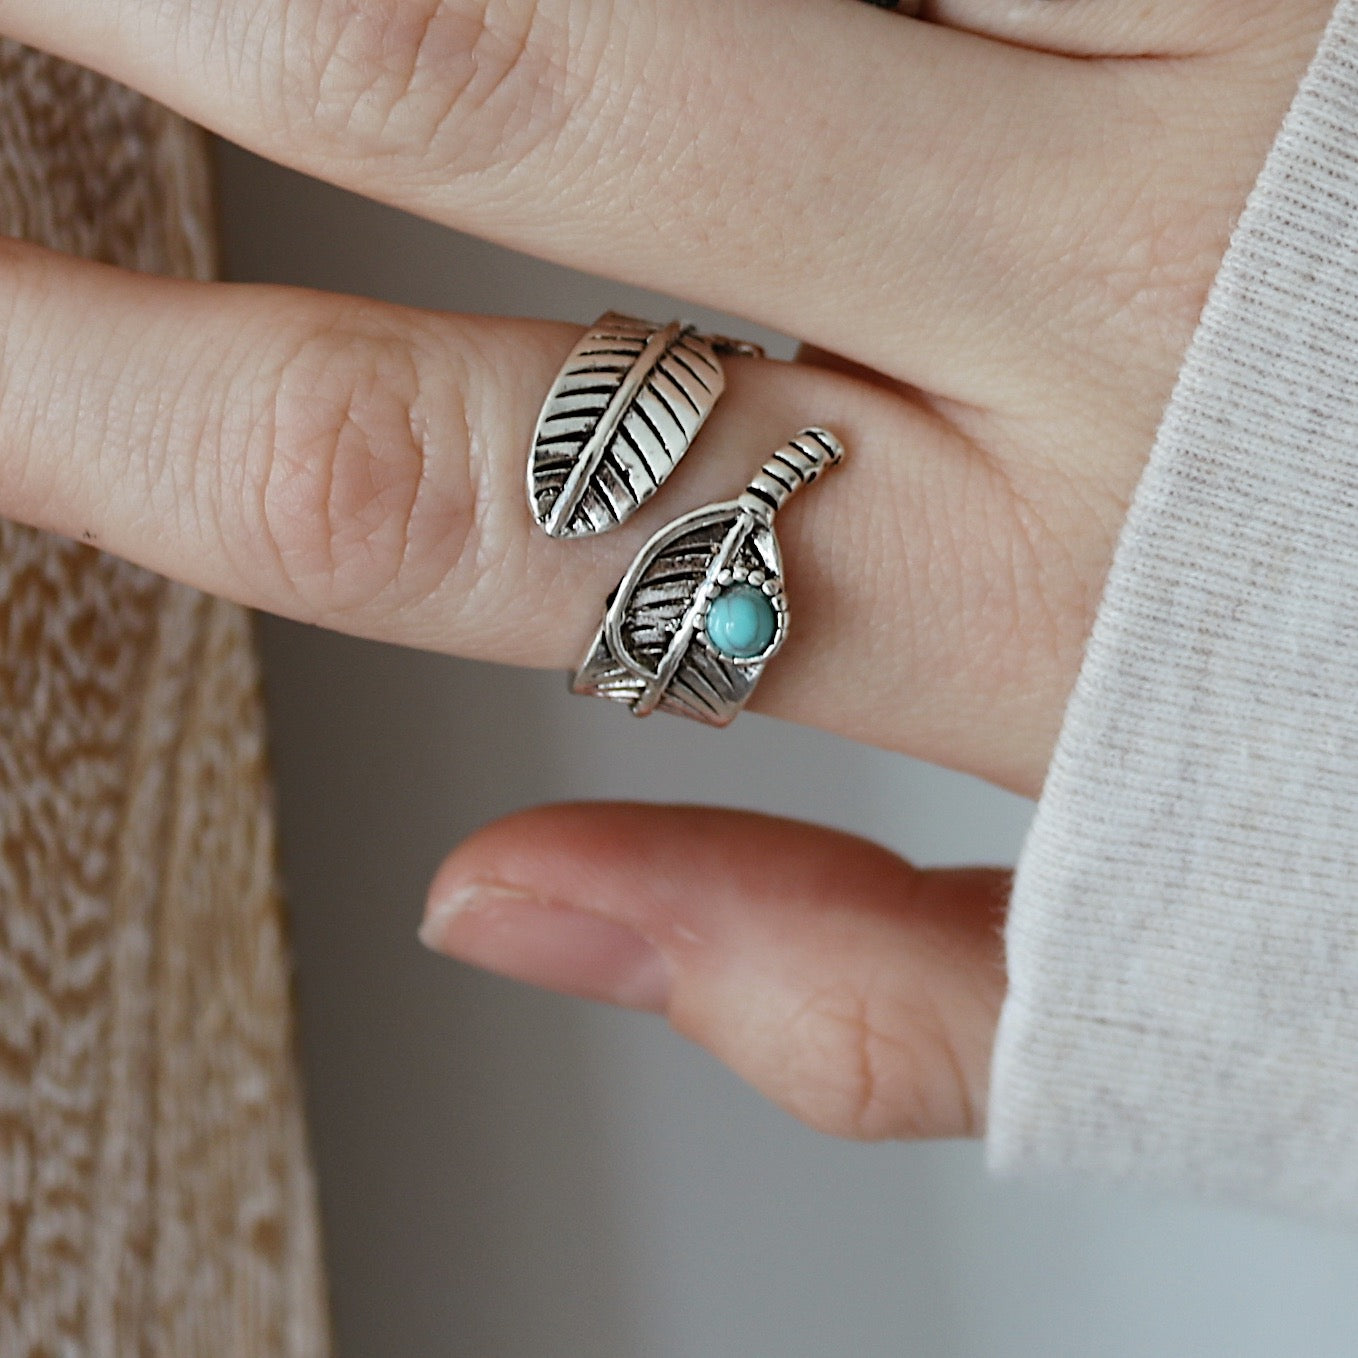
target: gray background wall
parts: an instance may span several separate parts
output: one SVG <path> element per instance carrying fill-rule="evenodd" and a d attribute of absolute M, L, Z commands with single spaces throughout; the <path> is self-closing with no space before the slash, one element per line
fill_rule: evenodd
<path fill-rule="evenodd" d="M 656 1021 L 533 992 L 427 955 L 414 940 L 425 883 L 444 851 L 476 825 L 515 807 L 562 797 L 634 797 L 727 803 L 812 818 L 870 834 L 924 862 L 1013 861 L 1029 814 L 1028 804 L 952 774 L 748 715 L 726 734 L 698 732 L 666 719 L 637 724 L 606 704 L 568 697 L 561 676 L 514 672 L 364 643 L 265 618 L 261 626 L 297 964 L 305 1079 L 320 1180 L 341 1358 L 719 1358 L 887 1358 L 1122 1358 L 1332 1356 L 1358 1353 L 1358 1236 L 1249 1214 L 1063 1187 L 1042 1189 L 988 1181 L 972 1144 L 866 1147 L 838 1144 L 798 1127 Z M 610 304 L 662 317 L 703 312 L 524 259 L 344 195 L 223 147 L 222 190 L 228 269 L 236 279 L 286 281 L 438 308 L 589 319 Z"/>

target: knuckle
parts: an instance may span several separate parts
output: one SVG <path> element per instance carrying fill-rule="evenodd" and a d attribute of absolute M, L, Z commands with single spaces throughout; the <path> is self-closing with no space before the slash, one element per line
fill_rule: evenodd
<path fill-rule="evenodd" d="M 565 124 L 580 85 L 572 71 L 568 25 L 538 0 L 308 0 L 311 10 L 309 23 L 291 25 L 296 56 L 285 60 L 285 113 L 290 121 L 303 121 L 308 137 L 343 153 L 419 167 L 435 155 L 441 181 L 451 174 L 477 174 L 501 164 L 510 166 L 555 136 Z"/>
<path fill-rule="evenodd" d="M 1234 115 L 1234 101 L 1222 97 L 1197 112 L 1190 128 L 1179 109 L 1165 106 L 1158 85 L 1147 85 L 1125 69 L 1107 73 L 1098 90 L 1116 112 L 1108 144 L 1085 151 L 1087 171 L 1072 179 L 1070 189 L 1083 195 L 1052 231 L 1053 259 L 1066 281 L 1069 304 L 1065 321 L 1080 326 L 1087 338 L 1079 362 L 1095 378 L 1120 391 L 1129 381 L 1127 354 L 1134 356 L 1134 368 L 1171 376 L 1193 331 L 1226 248 L 1235 219 L 1267 149 L 1267 141 L 1256 145 Z M 1205 166 L 1193 148 L 1219 122 L 1221 153 Z M 1097 176 L 1110 154 L 1126 166 L 1122 176 Z"/>
<path fill-rule="evenodd" d="M 976 675 L 988 674 L 994 699 L 1046 691 L 1039 678 L 1054 669 L 1064 682 L 1064 666 L 1052 662 L 1068 660 L 1072 646 L 1079 650 L 1085 634 L 1089 568 L 1083 558 L 1083 542 L 1076 543 L 1088 529 L 1089 519 L 1072 516 L 1079 529 L 1063 534 L 1050 527 L 1042 504 L 1022 492 L 1014 492 L 1010 504 L 992 519 L 993 531 L 983 550 L 987 589 L 972 594 L 971 611 L 977 621 L 968 644 L 989 653 L 989 661 Z"/>
<path fill-rule="evenodd" d="M 1090 318 L 1092 326 L 1107 330 L 1110 350 L 1144 352 L 1152 369 L 1168 371 L 1185 349 L 1200 316 L 1229 237 L 1233 203 L 1229 190 L 1204 200 L 1199 189 L 1184 192 L 1171 183 L 1146 194 L 1124 214 L 1121 238 L 1095 247 L 1096 286 L 1092 290 L 1098 315 Z"/>
<path fill-rule="evenodd" d="M 817 1130 L 858 1141 L 923 1138 L 974 1126 L 976 1120 L 965 1085 L 953 1090 L 953 1076 L 960 1072 L 945 1035 L 927 1015 L 916 1013 L 876 992 L 845 984 L 814 993 L 788 1026 L 790 1068 L 787 1072 L 790 1111 Z"/>
<path fill-rule="evenodd" d="M 442 457 L 435 475 L 430 450 L 445 441 L 446 410 L 434 413 L 426 402 L 418 352 L 403 339 L 360 329 L 316 331 L 293 346 L 278 369 L 274 394 L 253 453 L 250 483 L 258 487 L 257 533 L 300 617 L 341 618 L 378 607 L 385 615 L 423 597 L 452 572 L 468 548 L 476 513 L 465 459 Z"/>
<path fill-rule="evenodd" d="M 939 628 L 954 627 L 948 662 L 1018 728 L 1028 733 L 1040 749 L 1048 749 L 1056 737 L 1052 714 L 1059 718 L 1078 670 L 1122 517 L 1122 506 L 1111 490 L 1085 485 L 1078 476 L 1055 461 L 1030 465 L 1019 474 L 996 473 L 1000 484 L 987 509 L 974 508 L 967 518 L 968 541 L 956 545 L 957 597 L 952 620 L 938 619 Z"/>

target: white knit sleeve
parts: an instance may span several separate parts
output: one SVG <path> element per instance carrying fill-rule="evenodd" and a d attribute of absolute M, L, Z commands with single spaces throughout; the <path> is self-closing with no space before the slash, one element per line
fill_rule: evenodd
<path fill-rule="evenodd" d="M 1007 937 L 1010 984 L 994 1056 L 987 1154 L 996 1171 L 1066 1171 L 1358 1219 L 1358 0 L 1342 0 L 1235 233 L 1131 509 L 1016 881 Z"/>

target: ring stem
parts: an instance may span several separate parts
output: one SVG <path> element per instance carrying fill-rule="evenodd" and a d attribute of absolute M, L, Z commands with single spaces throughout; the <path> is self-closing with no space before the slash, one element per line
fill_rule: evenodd
<path fill-rule="evenodd" d="M 767 521 L 801 488 L 812 483 L 827 469 L 838 464 L 844 457 L 844 447 L 835 435 L 821 428 L 813 427 L 803 430 L 773 454 L 737 501 L 742 508 Z"/>

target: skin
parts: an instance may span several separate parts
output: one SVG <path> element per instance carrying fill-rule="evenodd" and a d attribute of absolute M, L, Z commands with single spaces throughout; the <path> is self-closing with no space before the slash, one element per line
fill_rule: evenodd
<path fill-rule="evenodd" d="M 136 277 L 12 243 L 1 246 L 0 511 L 249 604 L 360 635 L 517 664 L 568 668 L 597 622 L 597 603 L 672 507 L 727 497 L 761 457 L 806 423 L 833 428 L 852 450 L 845 467 L 779 517 L 799 627 L 756 695 L 760 709 L 965 770 L 1029 795 L 1038 792 L 1126 508 L 1229 233 L 1324 27 L 1326 0 L 934 0 L 921 22 L 842 0 L 105 0 L 0 0 L 0 31 L 104 71 L 265 155 L 446 223 L 553 259 L 742 314 L 807 342 L 799 365 L 730 360 L 728 395 L 664 495 L 615 535 L 563 547 L 534 531 L 523 501 L 522 462 L 540 401 L 578 331 L 556 324 L 436 315 L 290 289 L 196 285 Z M 812 1126 L 859 1138 L 958 1135 L 981 1131 L 991 1042 L 1005 984 L 1000 933 L 1008 881 L 1001 872 L 920 872 L 869 843 L 819 829 L 696 809 L 544 808 L 495 824 L 455 850 L 433 883 L 422 937 L 438 950 L 542 985 L 659 1012 Z"/>

